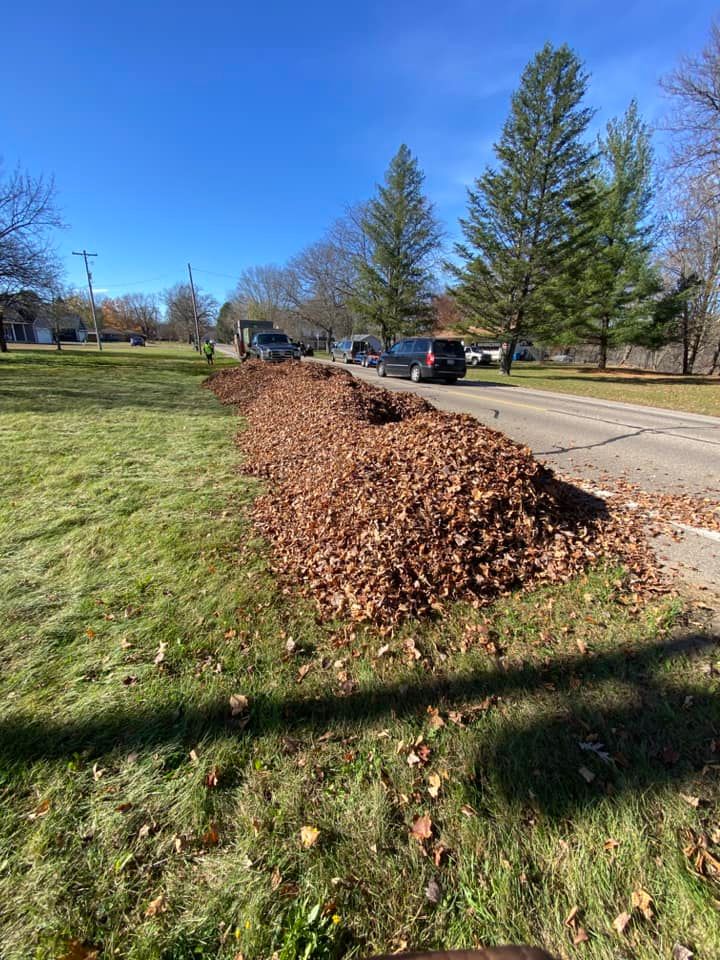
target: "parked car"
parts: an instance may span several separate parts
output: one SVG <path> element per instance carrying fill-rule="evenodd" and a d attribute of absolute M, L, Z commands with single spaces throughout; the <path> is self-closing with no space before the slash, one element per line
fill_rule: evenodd
<path fill-rule="evenodd" d="M 377 369 L 379 377 L 391 376 L 408 377 L 414 382 L 439 379 L 447 383 L 453 383 L 466 374 L 466 362 L 463 344 L 458 340 L 419 337 L 400 341 L 381 355 Z"/>
<path fill-rule="evenodd" d="M 292 342 L 288 335 L 281 331 L 267 331 L 254 334 L 252 338 L 246 356 L 268 362 L 281 362 L 287 360 L 300 360 L 301 356 L 300 347 Z"/>
<path fill-rule="evenodd" d="M 569 354 L 560 353 L 550 356 L 550 362 L 561 363 L 574 363 L 574 358 Z"/>
<path fill-rule="evenodd" d="M 483 365 L 490 365 L 492 360 L 490 353 L 473 346 L 465 348 L 466 365 L 476 367 Z"/>
<path fill-rule="evenodd" d="M 381 347 L 381 343 L 375 336 L 368 334 L 356 334 L 341 341 L 333 344 L 330 353 L 330 357 L 333 362 L 340 360 L 348 364 L 353 363 L 357 354 L 362 353 L 366 353 L 371 350 L 380 351 Z"/>
<path fill-rule="evenodd" d="M 147 345 L 145 339 L 142 335 L 131 335 L 129 342 L 130 346 L 135 347 L 139 346 L 143 347 Z"/>

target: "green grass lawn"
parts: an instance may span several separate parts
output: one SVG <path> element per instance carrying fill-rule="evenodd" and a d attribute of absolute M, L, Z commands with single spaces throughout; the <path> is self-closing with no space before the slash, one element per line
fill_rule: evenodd
<path fill-rule="evenodd" d="M 0 677 L 0 954 L 8 960 L 71 958 L 328 960 L 386 950 L 523 941 L 540 943 L 565 958 L 657 960 L 681 942 L 703 960 L 720 956 L 718 860 L 718 638 L 699 636 L 697 646 L 672 640 L 683 615 L 674 599 L 637 609 L 619 570 L 600 569 L 569 585 L 506 598 L 484 614 L 458 604 L 436 622 L 412 623 L 389 635 L 340 623 L 319 625 L 313 610 L 274 580 L 247 519 L 259 487 L 239 473 L 235 415 L 199 386 L 206 369 L 189 349 L 148 347 L 145 351 L 13 351 L 0 357 L 0 435 L 3 501 L 0 523 L 2 670 Z M 611 924 L 623 912 L 632 916 L 621 934 Z"/>
<path fill-rule="evenodd" d="M 581 366 L 515 362 L 509 378 L 501 375 L 495 366 L 469 369 L 467 378 L 535 389 L 553 391 L 581 396 L 652 406 L 720 417 L 720 377 L 683 376 L 614 369 L 599 372 L 595 367 Z"/>

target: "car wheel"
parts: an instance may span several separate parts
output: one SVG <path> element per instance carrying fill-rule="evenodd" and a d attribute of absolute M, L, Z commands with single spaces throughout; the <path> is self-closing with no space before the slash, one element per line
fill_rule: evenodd
<path fill-rule="evenodd" d="M 384 363 L 383 364 L 382 362 L 378 364 L 377 371 L 379 377 L 386 377 L 386 371 Z"/>
<path fill-rule="evenodd" d="M 473 358 L 471 361 L 471 366 L 474 367 L 478 367 L 480 362 L 477 358 Z"/>
<path fill-rule="evenodd" d="M 411 367 L 410 374 L 410 378 L 412 382 L 417 383 L 421 382 L 421 371 L 419 366 L 415 364 Z"/>
<path fill-rule="evenodd" d="M 453 377 L 449 377 L 451 378 L 444 378 L 443 382 L 447 385 L 452 385 L 457 383 L 457 378 Z"/>

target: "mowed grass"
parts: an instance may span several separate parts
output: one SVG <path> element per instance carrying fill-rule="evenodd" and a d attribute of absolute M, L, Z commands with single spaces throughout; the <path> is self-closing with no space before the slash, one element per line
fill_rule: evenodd
<path fill-rule="evenodd" d="M 562 957 L 657 959 L 681 943 L 708 960 L 720 955 L 718 859 L 718 638 L 689 623 L 675 600 L 637 607 L 620 570 L 600 569 L 571 584 L 504 598 L 488 612 L 457 604 L 436 622 L 410 623 L 391 635 L 338 623 L 319 625 L 312 607 L 274 579 L 249 522 L 249 508 L 260 487 L 242 476 L 232 440 L 239 420 L 199 386 L 206 371 L 191 350 L 148 348 L 144 351 L 12 352 L 0 358 L 0 434 L 4 503 L 0 514 L 2 657 L 0 698 L 0 953 L 5 958 L 300 958 L 363 957 L 382 950 L 468 946 L 513 941 L 540 943 Z M 611 925 L 622 912 L 632 916 L 621 935 Z"/>
<path fill-rule="evenodd" d="M 595 367 L 539 363 L 515 362 L 510 377 L 502 376 L 495 366 L 469 369 L 467 379 L 552 391 L 580 396 L 663 408 L 720 417 L 720 376 L 687 376 L 660 374 L 617 368 L 599 372 Z"/>

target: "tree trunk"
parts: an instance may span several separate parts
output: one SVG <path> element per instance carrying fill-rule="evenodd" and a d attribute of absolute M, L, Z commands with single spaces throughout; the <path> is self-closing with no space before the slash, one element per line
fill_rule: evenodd
<path fill-rule="evenodd" d="M 607 369 L 608 340 L 609 318 L 605 316 L 601 318 L 601 322 L 599 344 L 599 356 L 598 369 L 603 370 Z"/>
<path fill-rule="evenodd" d="M 683 306 L 682 329 L 682 375 L 688 375 L 690 371 L 690 354 L 689 331 L 689 312 L 687 303 Z"/>
<path fill-rule="evenodd" d="M 1 308 L 0 310 L 0 353 L 7 352 L 8 348 L 5 336 L 4 325 L 4 314 Z"/>

